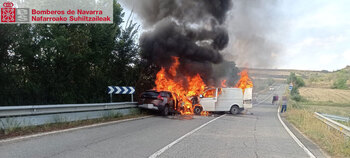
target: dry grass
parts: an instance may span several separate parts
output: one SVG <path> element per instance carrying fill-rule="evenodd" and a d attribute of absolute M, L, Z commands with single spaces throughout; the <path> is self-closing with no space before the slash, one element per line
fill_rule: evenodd
<path fill-rule="evenodd" d="M 309 101 L 316 102 L 326 102 L 344 104 L 350 104 L 350 90 L 329 89 L 323 88 L 301 88 L 299 91 L 301 95 L 302 96 Z"/>
<path fill-rule="evenodd" d="M 306 79 L 306 83 L 308 87 L 321 88 L 331 88 L 332 86 L 332 82 L 333 84 L 332 80 L 326 81 L 311 82 L 307 80 Z"/>
<path fill-rule="evenodd" d="M 287 113 L 287 120 L 290 122 L 300 130 L 311 139 L 318 144 L 333 157 L 350 157 L 350 139 L 346 139 L 342 134 L 338 132 L 333 129 L 326 127 L 328 126 L 313 116 L 313 113 L 308 110 L 304 109 L 294 108 L 289 108 L 289 110 Z"/>
<path fill-rule="evenodd" d="M 304 105 L 304 106 L 308 111 L 313 112 L 317 112 L 329 114 L 341 116 L 348 117 L 350 117 L 350 108 L 348 107 L 344 107 L 328 106 L 322 106 L 308 105 Z"/>
<path fill-rule="evenodd" d="M 326 151 L 333 157 L 350 157 L 350 138 L 347 138 L 337 131 L 329 127 L 325 124 L 313 116 L 313 112 L 318 112 L 350 117 L 350 90 L 343 90 L 324 88 L 310 88 L 308 87 L 299 89 L 300 94 L 305 100 L 302 102 L 297 102 L 290 100 L 289 105 L 289 110 L 287 113 L 287 120 L 297 127 L 301 131 Z M 347 123 L 341 122 L 342 124 L 348 125 Z"/>
<path fill-rule="evenodd" d="M 350 117 L 350 90 L 329 89 L 319 88 L 301 88 L 299 91 L 302 97 L 306 99 L 306 101 L 300 102 L 301 106 L 311 112 L 318 112 L 336 115 L 348 117 Z"/>

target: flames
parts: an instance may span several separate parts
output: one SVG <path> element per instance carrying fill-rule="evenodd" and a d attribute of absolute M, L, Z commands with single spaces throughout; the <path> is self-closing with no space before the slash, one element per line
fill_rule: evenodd
<path fill-rule="evenodd" d="M 237 83 L 236 83 L 234 87 L 231 88 L 238 88 L 242 89 L 242 90 L 244 94 L 245 89 L 248 88 L 253 88 L 253 83 L 249 77 L 248 72 L 248 71 L 249 70 L 245 69 L 241 72 L 237 74 L 242 77 L 240 79 Z M 228 87 L 227 84 L 227 80 L 222 80 L 221 83 L 221 87 L 224 88 Z"/>
<path fill-rule="evenodd" d="M 221 82 L 221 86 L 222 88 L 226 88 L 228 86 L 226 84 L 227 80 L 222 80 Z"/>
<path fill-rule="evenodd" d="M 214 87 L 206 90 L 207 85 L 203 81 L 199 73 L 194 76 L 186 76 L 184 77 L 177 72 L 178 67 L 180 66 L 179 57 L 172 57 L 173 63 L 170 68 L 167 69 L 163 67 L 161 69 L 157 74 L 155 83 L 156 85 L 154 89 L 158 91 L 168 91 L 173 93 L 174 100 L 178 101 L 177 102 L 175 108 L 175 109 L 183 115 L 190 115 L 194 114 L 194 108 L 199 105 L 198 98 L 201 94 L 205 97 L 214 97 L 216 91 Z M 253 84 L 248 75 L 248 70 L 243 70 L 240 74 L 241 78 L 236 85 L 235 88 L 241 88 L 243 92 L 247 88 L 253 87 Z M 227 80 L 223 80 L 221 83 L 221 88 L 227 88 Z M 200 115 L 208 115 L 208 112 L 203 111 Z M 221 94 L 222 90 L 220 87 L 218 94 Z"/>
<path fill-rule="evenodd" d="M 189 115 L 189 114 L 193 114 L 193 110 L 195 106 L 201 106 L 197 104 L 193 105 L 194 101 L 199 95 L 203 94 L 206 86 L 199 74 L 192 76 L 180 77 L 177 72 L 177 70 L 180 64 L 179 62 L 179 58 L 177 57 L 173 57 L 174 62 L 173 63 L 171 67 L 167 70 L 163 67 L 161 69 L 157 74 L 155 83 L 156 85 L 155 89 L 158 91 L 171 91 L 178 102 L 176 107 L 175 108 L 176 110 L 182 114 Z"/>
<path fill-rule="evenodd" d="M 244 94 L 245 89 L 247 88 L 251 88 L 253 87 L 253 83 L 249 77 L 248 75 L 248 71 L 246 70 L 244 70 L 237 75 L 240 75 L 241 77 L 240 79 L 235 86 L 237 88 L 243 89 L 242 90 Z"/>

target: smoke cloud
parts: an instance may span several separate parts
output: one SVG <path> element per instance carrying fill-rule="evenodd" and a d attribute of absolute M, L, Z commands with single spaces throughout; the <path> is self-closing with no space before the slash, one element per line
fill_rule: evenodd
<path fill-rule="evenodd" d="M 232 4 L 231 0 L 151 0 L 133 1 L 128 0 L 123 2 L 135 11 L 143 20 L 143 27 L 146 31 L 142 35 L 140 39 L 140 44 L 142 51 L 142 57 L 149 62 L 164 67 L 169 68 L 173 61 L 172 56 L 180 57 L 180 63 L 179 72 L 184 75 L 192 75 L 200 74 L 205 81 L 210 80 L 213 70 L 212 65 L 222 62 L 223 58 L 220 51 L 227 47 L 229 40 L 229 36 L 227 31 L 224 26 L 227 13 L 231 8 Z"/>
<path fill-rule="evenodd" d="M 282 47 L 276 40 L 276 32 L 283 30 L 283 27 L 279 25 L 278 21 L 280 17 L 280 12 L 276 6 L 281 2 L 277 0 L 270 0 L 266 1 L 258 0 L 234 0 L 234 8 L 230 12 L 228 17 L 227 26 L 231 40 L 230 41 L 227 48 L 223 52 L 224 58 L 231 61 L 235 61 L 238 66 L 243 67 L 266 68 L 270 68 L 275 65 Z"/>

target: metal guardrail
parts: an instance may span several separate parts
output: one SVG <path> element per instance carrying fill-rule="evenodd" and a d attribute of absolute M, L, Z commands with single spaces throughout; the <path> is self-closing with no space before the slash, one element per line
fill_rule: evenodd
<path fill-rule="evenodd" d="M 116 109 L 120 109 L 137 107 L 137 103 L 133 102 L 121 102 L 117 103 L 107 103 L 85 104 L 69 104 L 47 105 L 39 105 L 17 106 L 0 106 L 0 117 L 10 117 L 14 116 L 33 115 L 47 114 L 64 113 L 77 112 L 92 111 L 109 110 Z"/>
<path fill-rule="evenodd" d="M 350 118 L 349 117 L 335 116 L 337 115 L 326 114 L 322 113 L 321 115 L 322 115 L 333 120 L 339 121 L 348 122 L 350 121 Z"/>
<path fill-rule="evenodd" d="M 331 119 L 326 117 L 327 116 L 322 116 L 324 115 L 317 112 L 313 113 L 315 114 L 316 118 L 320 119 L 322 121 L 331 127 L 332 127 L 337 130 L 341 132 L 347 136 L 350 137 L 350 127 L 348 127 Z"/>

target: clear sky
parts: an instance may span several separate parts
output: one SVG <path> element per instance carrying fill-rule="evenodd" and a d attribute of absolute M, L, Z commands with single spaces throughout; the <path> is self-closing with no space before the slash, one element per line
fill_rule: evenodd
<path fill-rule="evenodd" d="M 283 0 L 280 6 L 283 11 L 284 21 L 287 27 L 285 38 L 280 36 L 284 49 L 281 53 L 281 62 L 278 63 L 278 68 L 308 69 L 315 70 L 334 70 L 343 68 L 347 65 L 350 65 L 350 0 L 345 0 Z"/>
<path fill-rule="evenodd" d="M 282 48 L 278 55 L 277 64 L 273 66 L 273 68 L 313 70 L 329 70 L 331 71 L 341 69 L 350 64 L 350 0 L 276 0 L 279 2 L 275 5 L 281 14 L 282 15 L 275 15 L 281 17 L 277 22 L 279 26 L 284 26 L 278 31 L 271 31 L 273 39 L 271 39 L 281 44 Z M 129 14 L 130 10 L 124 8 L 127 13 L 126 18 Z M 136 19 L 136 21 L 141 23 L 141 21 Z M 269 4 L 269 0 L 265 1 Z"/>

